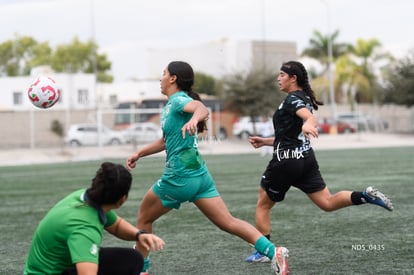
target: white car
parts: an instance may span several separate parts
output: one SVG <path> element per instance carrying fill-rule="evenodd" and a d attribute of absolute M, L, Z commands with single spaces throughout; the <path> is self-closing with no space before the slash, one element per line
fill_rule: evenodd
<path fill-rule="evenodd" d="M 132 143 L 136 144 L 143 143 L 149 143 L 153 141 L 162 137 L 162 132 L 161 128 L 158 124 L 150 122 L 143 122 L 141 123 L 136 123 L 132 124 L 122 131 L 123 133 L 124 140 L 128 143 Z"/>
<path fill-rule="evenodd" d="M 65 143 L 71 146 L 81 146 L 90 145 L 88 146 L 98 145 L 98 124 L 75 124 L 70 126 L 69 130 L 65 138 Z M 125 143 L 125 140 L 123 136 L 121 131 L 112 130 L 102 124 L 100 137 L 103 145 L 119 145 Z"/>
<path fill-rule="evenodd" d="M 268 117 L 266 123 L 262 116 L 255 117 L 253 121 L 250 116 L 243 116 L 238 121 L 233 124 L 233 136 L 239 137 L 241 139 L 246 139 L 252 135 L 257 135 L 262 136 L 264 132 L 269 136 L 274 135 L 273 127 L 272 118 Z"/>

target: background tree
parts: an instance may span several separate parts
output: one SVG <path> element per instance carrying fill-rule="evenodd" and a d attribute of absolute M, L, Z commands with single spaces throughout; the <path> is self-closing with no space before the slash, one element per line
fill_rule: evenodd
<path fill-rule="evenodd" d="M 356 111 L 357 86 L 360 90 L 361 88 L 366 89 L 370 86 L 369 81 L 365 76 L 356 62 L 348 55 L 343 55 L 336 60 L 335 67 L 335 84 L 336 90 L 340 91 L 339 95 L 341 98 L 338 102 L 349 103 L 351 111 Z"/>
<path fill-rule="evenodd" d="M 200 72 L 195 72 L 195 83 L 193 89 L 195 91 L 198 93 L 210 95 L 218 95 L 217 86 L 216 88 L 217 83 L 216 79 L 213 77 L 204 73 Z"/>
<path fill-rule="evenodd" d="M 94 41 L 90 40 L 86 43 L 82 43 L 78 38 L 74 38 L 70 44 L 63 44 L 58 46 L 52 56 L 52 67 L 55 71 L 60 72 L 75 73 L 79 72 L 88 73 L 94 73 L 96 69 L 98 83 L 99 82 L 112 82 L 114 78 L 105 72 L 111 69 L 111 62 L 108 61 L 105 54 L 98 55 L 97 53 L 98 47 Z"/>
<path fill-rule="evenodd" d="M 26 36 L 21 37 L 16 35 L 14 40 L 10 39 L 0 44 L 0 74 L 3 76 L 11 76 L 28 75 L 31 69 L 30 64 L 31 60 L 35 59 L 39 59 L 39 55 L 45 52 L 50 54 L 50 46 L 46 43 L 42 44 L 43 51 L 39 50 L 39 43 L 34 39 L 30 37 Z"/>
<path fill-rule="evenodd" d="M 328 101 L 329 87 L 329 56 L 329 40 L 331 40 L 332 46 L 332 58 L 333 64 L 340 57 L 347 53 L 350 49 L 350 45 L 346 43 L 340 43 L 336 41 L 338 38 L 340 33 L 339 30 L 334 31 L 331 35 L 324 35 L 320 32 L 315 29 L 309 41 L 309 46 L 304 49 L 301 54 L 302 57 L 309 57 L 319 62 L 322 66 L 322 70 L 318 75 L 313 69 L 312 71 L 313 81 L 317 97 L 322 98 L 326 101 Z M 336 103 L 340 100 L 341 96 L 339 90 L 335 88 L 334 94 Z"/>
<path fill-rule="evenodd" d="M 355 58 L 355 65 L 356 63 L 355 74 L 359 74 L 359 79 L 365 78 L 365 82 L 363 86 L 356 83 L 357 95 L 356 101 L 368 103 L 376 102 L 378 98 L 377 93 L 379 86 L 379 78 L 382 78 L 376 71 L 380 71 L 380 63 L 384 61 L 388 64 L 393 61 L 393 57 L 389 54 L 380 51 L 381 43 L 376 39 L 370 39 L 366 40 L 362 39 L 358 39 L 355 46 L 350 47 L 350 52 Z"/>
<path fill-rule="evenodd" d="M 275 73 L 261 69 L 256 69 L 246 73 L 241 72 L 225 77 L 223 81 L 223 89 L 225 104 L 229 109 L 238 113 L 242 116 L 250 116 L 253 122 L 255 117 L 264 115 L 268 116 L 272 114 L 282 101 L 283 96 L 276 84 L 276 78 Z"/>
<path fill-rule="evenodd" d="M 51 66 L 57 72 L 78 73 L 76 72 L 92 73 L 96 70 L 98 82 L 112 82 L 114 77 L 107 73 L 111 68 L 111 63 L 105 54 L 97 54 L 98 50 L 98 46 L 91 40 L 85 43 L 76 38 L 73 39 L 71 43 L 67 44 L 58 45 L 54 51 L 47 42 L 40 43 L 31 37 L 25 36 L 21 37 L 16 35 L 15 39 L 8 40 L 0 44 L 0 76 L 10 76 L 29 75 L 31 71 L 34 67 L 45 65 Z"/>
<path fill-rule="evenodd" d="M 409 107 L 414 106 L 414 48 L 408 55 L 408 56 L 398 61 L 396 66 L 391 68 L 389 74 L 387 88 L 383 91 L 382 100 L 385 103 L 393 103 L 403 105 L 405 105 Z"/>
<path fill-rule="evenodd" d="M 328 53 L 329 45 L 329 39 L 331 39 L 332 45 L 332 53 L 333 63 L 339 57 L 348 52 L 349 44 L 336 42 L 337 39 L 340 33 L 339 30 L 334 31 L 331 35 L 324 35 L 320 32 L 314 29 L 313 35 L 309 41 L 309 46 L 303 50 L 301 56 L 304 56 L 312 58 L 320 62 L 323 67 L 322 75 L 327 74 L 329 67 L 329 57 Z"/>

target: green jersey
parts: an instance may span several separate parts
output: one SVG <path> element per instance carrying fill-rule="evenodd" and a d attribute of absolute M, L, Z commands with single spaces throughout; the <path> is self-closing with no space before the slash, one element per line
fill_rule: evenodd
<path fill-rule="evenodd" d="M 24 274 L 60 274 L 65 270 L 73 268 L 76 263 L 81 262 L 90 262 L 98 264 L 99 252 L 104 226 L 109 226 L 115 223 L 117 216 L 112 210 L 106 213 L 106 223 L 103 224 L 99 215 L 102 209 L 97 209 L 87 204 L 84 197 L 85 190 L 83 189 L 72 193 L 56 204 L 46 215 L 40 222 L 34 234 L 31 247 L 28 255 L 25 267 Z"/>
<path fill-rule="evenodd" d="M 184 124 L 190 120 L 193 114 L 184 112 L 183 109 L 186 104 L 193 100 L 184 91 L 180 91 L 170 96 L 161 116 L 161 125 L 163 132 L 165 142 L 167 157 L 164 172 L 165 176 L 177 175 L 183 177 L 199 176 L 207 172 L 205 163 L 198 151 L 198 135 L 189 136 L 187 132 L 185 138 L 182 137 L 182 132 L 181 130 Z"/>

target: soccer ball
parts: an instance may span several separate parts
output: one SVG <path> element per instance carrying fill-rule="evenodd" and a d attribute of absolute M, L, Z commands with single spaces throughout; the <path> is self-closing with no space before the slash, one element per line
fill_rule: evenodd
<path fill-rule="evenodd" d="M 39 76 L 30 86 L 28 90 L 28 96 L 32 104 L 37 107 L 42 109 L 46 109 L 51 107 L 59 100 L 60 96 L 60 91 L 56 83 L 52 78 L 43 76 Z"/>

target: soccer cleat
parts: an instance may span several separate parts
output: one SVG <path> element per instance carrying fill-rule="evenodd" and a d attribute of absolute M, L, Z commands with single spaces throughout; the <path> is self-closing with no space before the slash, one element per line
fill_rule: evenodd
<path fill-rule="evenodd" d="M 288 254 L 289 252 L 287 248 L 283 247 L 278 247 L 276 248 L 275 249 L 275 254 L 272 260 L 271 265 L 272 270 L 274 271 L 276 275 L 286 275 L 289 273 L 288 266 Z"/>
<path fill-rule="evenodd" d="M 250 262 L 263 263 L 270 262 L 270 259 L 266 256 L 257 251 L 254 251 L 250 256 L 245 259 L 245 262 Z"/>
<path fill-rule="evenodd" d="M 370 186 L 366 188 L 366 189 L 362 194 L 367 201 L 368 203 L 375 204 L 384 208 L 390 211 L 394 210 L 393 209 L 393 205 L 390 199 L 376 188 L 371 186 Z"/>

